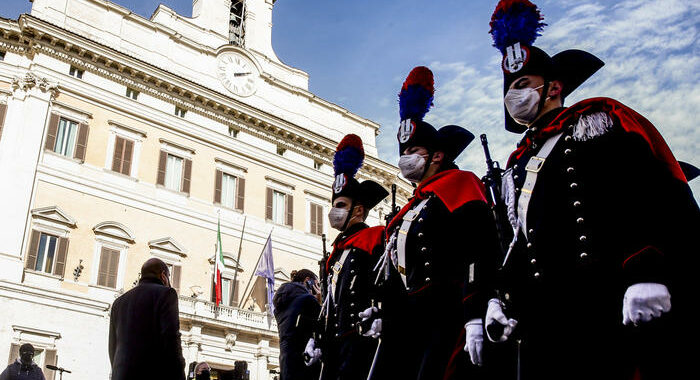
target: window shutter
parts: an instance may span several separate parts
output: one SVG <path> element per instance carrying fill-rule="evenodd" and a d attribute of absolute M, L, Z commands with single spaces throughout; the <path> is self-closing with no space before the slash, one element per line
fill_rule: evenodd
<path fill-rule="evenodd" d="M 45 352 L 45 356 L 44 365 L 43 371 L 45 375 L 45 380 L 54 380 L 55 372 L 56 371 L 51 370 L 47 370 L 46 367 L 47 364 L 56 366 L 57 362 L 57 354 L 56 350 L 51 350 L 47 349 Z"/>
<path fill-rule="evenodd" d="M 171 286 L 175 289 L 178 294 L 180 293 L 181 270 L 181 266 L 173 266 L 172 281 L 172 282 Z"/>
<path fill-rule="evenodd" d="M 215 175 L 215 180 L 214 199 L 214 203 L 219 204 L 221 203 L 221 198 L 223 173 L 219 170 L 216 170 Z"/>
<path fill-rule="evenodd" d="M 192 161 L 188 159 L 184 159 L 184 167 L 183 171 L 184 171 L 182 187 L 181 191 L 186 193 L 189 194 L 190 192 L 191 175 L 192 167 Z"/>
<path fill-rule="evenodd" d="M 57 114 L 52 113 L 50 117 L 48 128 L 47 136 L 45 144 L 45 149 L 53 151 L 56 139 L 57 131 L 60 118 Z"/>
<path fill-rule="evenodd" d="M 67 257 L 67 253 L 69 241 L 67 238 L 61 237 L 59 240 L 55 265 L 53 274 L 59 276 L 63 278 L 65 274 L 65 269 Z"/>
<path fill-rule="evenodd" d="M 112 167 L 112 171 L 121 172 L 123 154 L 124 152 L 124 139 L 120 137 L 116 137 L 115 141 L 113 159 Z"/>
<path fill-rule="evenodd" d="M 108 255 L 109 257 L 109 248 L 101 247 L 100 260 L 98 271 L 98 276 L 97 285 L 103 286 L 107 286 L 108 269 L 109 261 Z"/>
<path fill-rule="evenodd" d="M 291 195 L 287 195 L 285 196 L 286 204 L 286 225 L 292 227 L 293 225 L 293 196 Z"/>
<path fill-rule="evenodd" d="M 74 158 L 78 159 L 84 162 L 85 161 L 86 147 L 88 137 L 89 127 L 86 123 L 81 123 L 78 128 L 78 136 L 74 156 Z"/>
<path fill-rule="evenodd" d="M 133 150 L 134 141 L 129 140 L 124 140 L 124 146 L 122 160 L 122 164 L 121 173 L 126 175 L 130 175 Z"/>
<path fill-rule="evenodd" d="M 241 177 L 238 177 L 236 182 L 237 190 L 236 188 L 237 194 L 235 208 L 238 210 L 243 211 L 244 207 L 245 185 L 245 179 Z"/>
<path fill-rule="evenodd" d="M 316 209 L 317 207 L 314 203 L 310 203 L 310 231 L 308 231 L 312 234 L 317 234 L 317 213 Z"/>
<path fill-rule="evenodd" d="M 0 140 L 2 137 L 2 132 L 7 109 L 7 105 L 5 104 L 0 104 Z"/>
<path fill-rule="evenodd" d="M 271 188 L 267 188 L 266 191 L 266 219 L 272 220 L 273 216 L 273 207 L 272 202 L 273 204 L 273 191 Z"/>
<path fill-rule="evenodd" d="M 234 286 L 232 294 L 232 298 L 230 304 L 231 306 L 236 307 L 238 306 L 239 292 L 239 286 L 240 280 L 236 280 L 234 284 Z"/>
<path fill-rule="evenodd" d="M 316 218 L 317 223 L 317 227 L 316 227 L 318 235 L 322 235 L 324 231 L 323 226 L 324 215 L 323 214 L 323 207 L 320 205 L 316 205 L 317 209 L 317 220 Z"/>
<path fill-rule="evenodd" d="M 109 256 L 109 264 L 107 278 L 107 284 L 109 287 L 116 288 L 117 277 L 118 271 L 119 251 L 114 250 L 109 248 L 110 253 Z"/>
<path fill-rule="evenodd" d="M 34 270 L 36 264 L 37 256 L 37 252 L 41 233 L 37 231 L 32 231 L 30 241 L 29 247 L 27 253 L 27 257 L 26 264 L 25 268 L 29 269 Z"/>
<path fill-rule="evenodd" d="M 157 184 L 160 185 L 164 186 L 165 184 L 166 166 L 167 157 L 167 153 L 166 152 L 161 150 L 160 152 L 160 156 L 159 160 L 157 178 Z"/>
<path fill-rule="evenodd" d="M 15 360 L 19 358 L 19 345 L 17 344 L 11 344 L 10 356 L 8 365 L 15 361 Z"/>

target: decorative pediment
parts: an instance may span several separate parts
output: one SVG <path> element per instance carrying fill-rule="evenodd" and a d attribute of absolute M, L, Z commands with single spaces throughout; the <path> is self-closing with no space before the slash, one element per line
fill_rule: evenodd
<path fill-rule="evenodd" d="M 117 239 L 126 241 L 130 243 L 134 243 L 135 239 L 133 233 L 125 226 L 120 223 L 112 221 L 107 221 L 98 224 L 92 228 L 96 235 L 102 235 Z"/>
<path fill-rule="evenodd" d="M 277 267 L 279 268 L 276 268 L 274 273 L 276 281 L 287 282 L 291 280 L 291 278 L 289 274 L 282 268 Z"/>
<path fill-rule="evenodd" d="M 75 219 L 70 216 L 62 210 L 57 206 L 50 206 L 48 207 L 38 208 L 31 211 L 32 217 L 47 220 L 61 224 L 65 225 L 72 228 L 76 228 L 77 226 Z"/>
<path fill-rule="evenodd" d="M 167 252 L 176 254 L 182 257 L 186 257 L 187 250 L 179 243 L 171 237 L 163 237 L 165 238 L 156 239 L 148 242 L 148 244 L 151 249 L 155 249 L 162 250 Z"/>
<path fill-rule="evenodd" d="M 236 270 L 240 272 L 241 272 L 245 271 L 243 269 L 238 263 L 234 257 L 233 253 L 223 251 L 224 261 L 224 266 L 231 271 Z M 213 265 L 214 263 L 215 265 L 215 255 L 212 255 L 209 259 L 209 263 Z"/>

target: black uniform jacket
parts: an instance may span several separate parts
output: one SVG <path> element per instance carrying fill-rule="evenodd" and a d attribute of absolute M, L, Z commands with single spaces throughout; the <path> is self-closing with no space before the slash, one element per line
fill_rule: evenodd
<path fill-rule="evenodd" d="M 351 226 L 337 237 L 333 244 L 333 250 L 326 263 L 326 270 L 329 278 L 334 275 L 334 266 L 338 265 L 345 250 L 350 249 L 337 276 L 335 294 L 330 299 L 330 308 L 328 318 L 327 330 L 325 336 L 331 339 L 337 338 L 341 339 L 356 333 L 355 325 L 360 319 L 357 314 L 371 306 L 371 299 L 375 299 L 373 269 L 384 250 L 384 226 L 370 227 L 363 223 L 358 223 Z M 330 285 L 327 291 L 331 291 Z"/>
<path fill-rule="evenodd" d="M 111 310 L 109 337 L 109 354 L 112 367 L 112 380 L 151 379 L 177 380 L 184 379 L 185 360 L 182 355 L 177 292 L 172 288 L 163 286 L 158 279 L 142 278 L 137 286 L 115 300 Z"/>
<path fill-rule="evenodd" d="M 316 299 L 303 284 L 295 282 L 282 284 L 275 294 L 273 300 L 275 317 L 277 321 L 280 340 L 280 356 L 281 380 L 308 379 L 312 377 L 318 377 L 318 366 L 307 367 L 304 362 L 303 353 L 308 340 L 312 337 L 313 327 L 319 315 L 320 305 Z"/>
<path fill-rule="evenodd" d="M 669 324 L 672 317 L 687 314 L 688 294 L 691 288 L 688 265 L 697 251 L 690 243 L 692 236 L 700 231 L 698 207 L 663 139 L 648 121 L 630 109 L 611 99 L 600 98 L 585 101 L 567 110 L 557 109 L 544 116 L 530 129 L 520 147 L 511 157 L 508 167 L 512 168 L 516 200 L 525 181 L 527 160 L 537 153 L 548 137 L 559 132 L 563 134 L 539 171 L 526 216 L 527 232 L 520 231 L 515 249 L 505 268 L 509 306 L 508 315 L 519 320 L 518 333 L 523 342 L 522 361 L 523 379 L 542 378 L 561 373 L 559 369 L 572 370 L 569 375 L 583 377 L 629 378 L 630 374 L 651 363 L 661 363 L 668 370 L 671 366 L 664 359 L 674 335 L 658 325 Z M 622 328 L 623 297 L 628 286 L 642 282 L 660 283 L 667 286 L 672 296 L 672 312 L 647 326 Z"/>
<path fill-rule="evenodd" d="M 456 169 L 451 169 L 441 172 L 426 180 L 416 189 L 414 196 L 389 224 L 387 229 L 397 236 L 405 214 L 424 199 L 428 199 L 427 204 L 414 219 L 406 234 L 405 252 L 406 262 L 405 272 L 406 276 L 405 294 L 397 293 L 396 298 L 406 298 L 403 304 L 387 301 L 386 318 L 388 325 L 398 324 L 403 327 L 403 336 L 408 338 L 405 345 L 410 345 L 409 357 L 396 364 L 406 368 L 404 378 L 417 379 L 443 379 L 458 375 L 447 373 L 456 366 L 451 361 L 465 361 L 466 357 L 462 349 L 464 345 L 464 324 L 471 319 L 484 317 L 496 265 L 500 257 L 495 225 L 484 195 L 483 184 L 473 173 Z"/>

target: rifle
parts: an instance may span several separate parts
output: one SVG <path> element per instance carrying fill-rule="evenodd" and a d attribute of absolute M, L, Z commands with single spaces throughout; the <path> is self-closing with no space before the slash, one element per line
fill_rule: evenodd
<path fill-rule="evenodd" d="M 318 317 L 316 325 L 313 332 L 313 337 L 316 343 L 316 347 L 322 347 L 325 334 L 326 333 L 328 317 L 325 304 L 328 291 L 328 287 L 327 274 L 325 268 L 326 263 L 329 257 L 329 254 L 326 247 L 326 234 L 321 234 L 322 242 L 322 258 L 318 261 L 319 267 L 319 278 L 321 290 L 321 297 L 322 301 L 321 310 Z M 310 356 L 305 353 L 303 355 L 305 361 L 309 362 Z M 324 364 L 322 360 L 321 367 L 321 376 L 323 373 Z"/>
<path fill-rule="evenodd" d="M 481 134 L 480 137 L 486 161 L 487 169 L 486 175 L 482 179 L 482 181 L 488 189 L 487 194 L 487 199 L 489 203 L 496 226 L 497 236 L 501 255 L 503 258 L 506 254 L 508 244 L 503 232 L 506 221 L 502 220 L 506 212 L 503 204 L 501 194 L 502 174 L 504 170 L 500 168 L 499 163 L 492 160 L 490 153 L 486 134 Z M 503 334 L 504 326 L 498 323 L 493 323 L 485 327 L 491 336 L 500 336 Z M 498 299 L 505 305 L 505 300 L 502 298 L 499 290 L 495 289 L 496 294 Z M 503 269 L 500 267 L 499 272 Z"/>
<path fill-rule="evenodd" d="M 504 171 L 500 166 L 498 162 L 492 160 L 490 153 L 486 134 L 481 134 L 480 137 L 486 160 L 487 170 L 486 174 L 482 179 L 482 181 L 488 189 L 487 196 L 488 200 L 496 225 L 498 238 L 502 252 L 506 252 L 505 237 L 503 232 L 505 209 L 502 201 L 501 192 L 502 174 Z"/>
<path fill-rule="evenodd" d="M 388 224 L 395 216 L 400 210 L 400 209 L 396 204 L 396 196 L 397 188 L 396 184 L 392 184 L 391 187 L 391 194 L 392 198 L 391 205 L 391 211 L 386 215 L 385 216 L 385 224 L 388 225 Z"/>

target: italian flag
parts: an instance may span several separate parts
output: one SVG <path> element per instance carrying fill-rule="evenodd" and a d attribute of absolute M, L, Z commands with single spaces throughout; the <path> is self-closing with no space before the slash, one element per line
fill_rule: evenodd
<path fill-rule="evenodd" d="M 217 239 L 215 257 L 215 264 L 216 278 L 215 282 L 216 302 L 216 306 L 218 307 L 222 299 L 222 275 L 224 267 L 224 260 L 221 239 L 220 222 L 220 218 L 217 222 Z"/>

